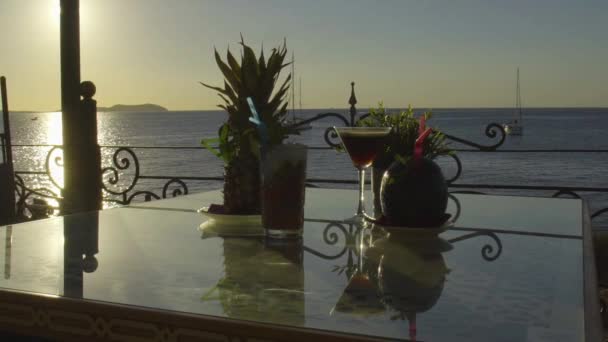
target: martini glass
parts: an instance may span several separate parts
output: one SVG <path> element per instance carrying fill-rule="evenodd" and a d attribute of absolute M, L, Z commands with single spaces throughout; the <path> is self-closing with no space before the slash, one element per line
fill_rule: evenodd
<path fill-rule="evenodd" d="M 333 127 L 340 138 L 344 147 L 348 153 L 354 166 L 359 172 L 359 202 L 357 211 L 355 216 L 347 220 L 350 222 L 363 222 L 365 217 L 364 202 L 364 193 L 365 169 L 371 166 L 378 154 L 384 146 L 385 139 L 391 131 L 391 127 Z"/>

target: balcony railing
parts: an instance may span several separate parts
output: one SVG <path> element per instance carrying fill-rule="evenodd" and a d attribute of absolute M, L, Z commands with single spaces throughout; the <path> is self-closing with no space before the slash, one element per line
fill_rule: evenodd
<path fill-rule="evenodd" d="M 201 150 L 203 147 L 149 146 L 101 146 L 102 155 L 109 154 L 110 165 L 103 165 L 102 170 L 104 175 L 103 180 L 104 202 L 125 205 L 138 201 L 148 201 L 188 194 L 190 190 L 189 184 L 196 182 L 221 182 L 224 178 L 220 175 L 214 176 L 157 175 L 143 174 L 136 151 L 145 150 Z M 498 184 L 464 183 L 459 181 L 463 168 L 459 155 L 466 153 L 482 153 L 486 154 L 505 153 L 541 153 L 545 154 L 572 153 L 580 154 L 593 153 L 608 153 L 608 150 L 587 149 L 500 149 L 507 136 L 500 124 L 491 123 L 486 126 L 485 135 L 490 140 L 490 144 L 482 144 L 445 133 L 446 138 L 467 148 L 454 149 L 458 153 L 451 157 L 456 166 L 454 174 L 447 180 L 452 193 L 481 193 L 489 191 L 506 190 L 528 193 L 542 191 L 549 192 L 552 197 L 566 196 L 580 198 L 582 194 L 593 193 L 608 193 L 608 188 L 600 187 L 531 185 L 527 184 Z M 61 172 L 57 172 L 62 166 L 61 145 L 13 145 L 13 149 L 26 148 L 49 148 L 43 170 L 16 170 L 18 210 L 20 215 L 26 215 L 27 210 L 34 216 L 47 213 L 49 208 L 42 205 L 41 199 L 50 199 L 56 202 L 61 201 Z M 321 113 L 296 125 L 304 125 L 314 122 L 331 118 L 345 125 L 353 125 L 367 115 L 362 115 L 358 118 L 353 104 L 349 118 L 339 113 Z M 311 150 L 330 150 L 339 145 L 337 134 L 329 126 L 324 132 L 324 140 L 328 146 L 310 147 Z M 332 178 L 310 178 L 306 180 L 310 186 L 318 186 L 326 184 L 357 184 L 356 180 Z M 35 188 L 23 180 L 28 175 L 47 178 L 52 186 Z M 608 206 L 590 213 L 596 227 L 600 225 L 600 216 L 608 212 Z M 149 187 L 151 182 L 156 182 L 160 185 L 153 188 Z M 57 205 L 50 209 L 57 211 Z"/>

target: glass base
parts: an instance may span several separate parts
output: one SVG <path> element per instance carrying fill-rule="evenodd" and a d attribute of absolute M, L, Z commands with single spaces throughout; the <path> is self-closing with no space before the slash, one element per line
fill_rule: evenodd
<path fill-rule="evenodd" d="M 270 238 L 277 239 L 296 239 L 301 238 L 303 233 L 303 229 L 294 230 L 292 229 L 284 229 L 286 230 L 278 229 L 265 229 L 266 236 Z"/>
<path fill-rule="evenodd" d="M 346 219 L 343 220 L 343 222 L 348 224 L 352 224 L 363 227 L 364 228 L 371 227 L 371 224 L 377 220 L 373 217 L 371 217 L 365 213 L 361 214 L 363 215 L 355 215 Z"/>
<path fill-rule="evenodd" d="M 346 223 L 359 223 L 364 222 L 364 217 L 360 215 L 356 215 L 352 216 L 343 220 Z"/>
<path fill-rule="evenodd" d="M 351 224 L 358 226 L 365 226 L 367 225 L 367 221 L 364 216 L 360 215 L 355 215 L 353 216 L 343 220 L 344 223 Z"/>

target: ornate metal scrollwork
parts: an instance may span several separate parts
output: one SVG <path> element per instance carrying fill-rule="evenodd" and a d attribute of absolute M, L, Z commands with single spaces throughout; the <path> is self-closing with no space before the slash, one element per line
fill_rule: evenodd
<path fill-rule="evenodd" d="M 45 159 L 45 170 L 48 177 L 51 182 L 55 187 L 59 189 L 63 189 L 63 187 L 60 183 L 56 177 L 56 172 L 52 169 L 62 169 L 64 165 L 63 160 L 63 150 L 62 146 L 53 146 L 49 151 Z"/>
<path fill-rule="evenodd" d="M 170 180 L 164 185 L 162 192 L 162 196 L 163 198 L 167 198 L 167 194 L 169 190 L 169 189 L 172 185 L 177 184 L 179 187 L 173 189 L 171 192 L 172 197 L 176 197 L 182 195 L 187 195 L 188 193 L 188 188 L 185 182 L 184 183 L 181 179 L 175 178 L 174 178 Z"/>
<path fill-rule="evenodd" d="M 153 199 L 157 200 L 162 198 L 161 197 L 151 191 L 145 190 L 141 191 L 137 191 L 129 195 L 126 200 L 122 203 L 119 204 L 130 204 L 135 198 L 143 196 L 144 197 L 144 201 L 147 202 L 152 201 Z"/>
<path fill-rule="evenodd" d="M 162 193 L 160 196 L 153 192 L 148 190 L 137 191 L 129 195 L 126 199 L 123 204 L 128 204 L 132 202 L 135 198 L 139 197 L 144 196 L 144 201 L 148 202 L 154 199 L 158 200 L 162 198 L 175 197 L 183 195 L 187 195 L 189 192 L 187 184 L 179 178 L 172 178 L 166 182 L 162 189 Z M 175 188 L 171 189 L 172 186 L 178 186 Z"/>
<path fill-rule="evenodd" d="M 52 199 L 59 202 L 62 199 L 59 194 L 48 188 L 38 188 L 32 189 L 27 187 L 22 177 L 18 175 L 15 175 L 15 184 L 17 215 L 21 220 L 27 220 L 26 210 L 30 212 L 32 218 L 38 218 L 45 217 L 52 214 L 60 208 L 49 205 L 44 199 Z"/>
<path fill-rule="evenodd" d="M 336 131 L 333 127 L 329 127 L 325 129 L 324 138 L 326 142 L 330 147 L 334 148 L 338 148 L 341 144 L 338 138 L 338 135 Z"/>
<path fill-rule="evenodd" d="M 149 190 L 144 190 L 132 192 L 142 177 L 140 173 L 140 165 L 137 156 L 133 150 L 127 147 L 120 147 L 112 155 L 112 159 L 113 166 L 103 168 L 101 173 L 105 176 L 102 186 L 105 191 L 112 195 L 120 196 L 120 199 L 116 199 L 106 198 L 105 201 L 121 204 L 129 204 L 135 199 L 143 196 L 144 201 L 150 201 L 154 199 L 158 199 L 185 195 L 189 192 L 187 184 L 182 180 L 178 178 L 172 178 L 167 181 L 162 188 L 161 196 Z M 124 171 L 133 169 L 130 181 L 127 185 L 117 189 L 121 175 L 120 171 Z M 106 184 L 106 178 L 109 185 Z"/>
<path fill-rule="evenodd" d="M 293 127 L 297 127 L 309 124 L 313 122 L 321 120 L 327 118 L 335 118 L 337 119 L 346 126 L 350 126 L 348 119 L 344 115 L 337 113 L 323 113 L 315 115 L 314 117 L 301 121 Z M 335 148 L 340 146 L 340 143 L 338 139 L 338 136 L 333 127 L 327 127 L 324 133 L 324 140 L 330 147 Z"/>
<path fill-rule="evenodd" d="M 461 176 L 462 172 L 462 164 L 460 158 L 455 154 L 449 154 L 445 156 L 442 157 L 444 157 L 451 158 L 456 164 L 456 171 L 454 175 L 450 178 L 446 179 L 446 183 L 449 185 L 455 181 Z"/>
<path fill-rule="evenodd" d="M 580 195 L 572 191 L 568 190 L 562 190 L 559 190 L 550 197 L 556 198 L 564 196 L 569 196 L 573 198 L 580 199 L 581 199 Z"/>
<path fill-rule="evenodd" d="M 591 219 L 594 219 L 603 214 L 608 213 L 608 208 L 604 208 L 599 210 L 598 210 L 592 214 L 591 215 Z"/>
<path fill-rule="evenodd" d="M 491 238 L 494 243 L 495 243 L 496 247 L 488 243 L 482 246 L 481 253 L 483 259 L 487 261 L 493 261 L 497 259 L 501 255 L 502 251 L 502 244 L 500 240 L 497 235 L 493 232 L 489 231 L 477 231 L 472 233 L 448 240 L 448 242 L 453 243 L 460 241 L 467 240 L 476 237 L 481 236 L 485 236 Z"/>
<path fill-rule="evenodd" d="M 149 190 L 133 191 L 141 178 L 139 160 L 133 149 L 126 147 L 118 147 L 113 153 L 111 159 L 112 165 L 101 168 L 103 177 L 102 188 L 105 193 L 111 196 L 104 196 L 104 201 L 123 205 L 129 204 L 137 198 L 143 197 L 144 201 L 178 196 L 188 194 L 188 186 L 184 181 L 175 177 L 171 178 L 163 185 L 160 196 Z M 16 181 L 17 189 L 16 194 L 18 201 L 22 208 L 21 212 L 32 205 L 25 201 L 33 196 L 56 200 L 60 202 L 63 198 L 56 192 L 47 188 L 31 189 L 26 186 L 22 177 L 16 174 Z M 57 170 L 63 168 L 63 150 L 61 146 L 53 146 L 46 155 L 45 162 L 45 172 L 43 173 L 57 189 L 62 190 L 62 183 L 58 177 Z M 126 178 L 124 171 L 131 171 L 127 177 L 128 181 L 121 184 L 121 180 Z"/>
<path fill-rule="evenodd" d="M 113 166 L 106 167 L 102 168 L 102 176 L 104 180 L 102 183 L 102 188 L 110 194 L 122 196 L 126 202 L 127 193 L 133 189 L 139 180 L 140 174 L 140 170 L 139 161 L 133 150 L 127 147 L 121 147 L 116 150 L 112 156 L 112 160 Z M 128 170 L 131 166 L 131 160 L 133 161 L 134 169 L 134 174 L 130 183 L 123 189 L 115 189 L 119 182 L 121 174 L 118 170 Z M 106 176 L 108 184 L 115 187 L 113 189 L 106 184 Z M 121 154 L 126 155 L 121 158 Z"/>
<path fill-rule="evenodd" d="M 496 151 L 504 142 L 506 138 L 506 133 L 504 129 L 500 124 L 495 123 L 491 123 L 486 126 L 485 130 L 485 134 L 488 138 L 493 139 L 497 138 L 500 134 L 499 140 L 495 144 L 489 145 L 483 145 L 464 139 L 456 137 L 452 135 L 446 134 L 444 131 L 443 133 L 445 137 L 453 141 L 478 149 L 478 150 L 487 152 L 490 151 Z"/>
<path fill-rule="evenodd" d="M 568 196 L 575 199 L 583 199 L 580 195 L 575 192 L 571 190 L 561 189 L 552 195 L 553 198 L 563 197 L 564 196 Z M 593 220 L 602 215 L 608 213 L 608 208 L 604 208 L 597 210 L 590 215 L 590 218 Z"/>
<path fill-rule="evenodd" d="M 346 252 L 350 250 L 350 246 L 352 245 L 352 240 L 354 239 L 354 235 L 349 232 L 341 223 L 337 222 L 330 222 L 325 228 L 323 232 L 323 240 L 327 245 L 331 246 L 335 246 L 340 240 L 340 235 L 336 232 L 331 230 L 335 228 L 339 232 L 343 234 L 344 240 L 344 244 L 341 250 L 337 254 L 329 255 L 319 252 L 309 247 L 303 246 L 304 250 L 316 256 L 326 260 L 331 260 L 338 259 L 343 256 Z"/>
<path fill-rule="evenodd" d="M 456 206 L 456 210 L 454 214 L 450 219 L 452 220 L 450 221 L 456 222 L 459 218 L 461 214 L 462 207 L 460 202 L 456 196 L 455 196 L 451 193 L 448 194 L 448 199 L 454 202 L 455 206 Z"/>

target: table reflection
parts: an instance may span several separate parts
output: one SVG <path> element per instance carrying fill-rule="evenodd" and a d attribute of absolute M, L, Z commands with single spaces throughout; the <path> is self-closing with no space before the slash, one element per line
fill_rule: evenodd
<path fill-rule="evenodd" d="M 364 316 L 376 315 L 388 313 L 392 320 L 408 320 L 410 340 L 416 340 L 416 315 L 430 310 L 440 298 L 449 269 L 442 254 L 452 249 L 452 244 L 438 237 L 412 240 L 411 235 L 403 235 L 396 232 L 391 233 L 381 228 L 373 227 L 362 231 L 359 235 L 358 256 L 354 269 L 344 268 L 352 273 L 347 285 L 331 313 Z"/>
<path fill-rule="evenodd" d="M 305 304 L 303 254 L 303 247 L 301 239 L 281 241 L 265 240 L 261 238 L 239 238 L 223 237 L 224 275 L 212 289 L 202 297 L 204 301 L 219 301 L 224 312 L 228 317 L 247 320 L 263 320 L 269 322 L 280 322 L 290 325 L 302 326 L 305 322 Z"/>
<path fill-rule="evenodd" d="M 98 268 L 98 263 L 95 256 L 99 251 L 99 212 L 91 212 L 86 214 L 69 215 L 63 217 L 64 226 L 64 295 L 70 297 L 83 298 L 83 272 L 90 273 L 94 272 Z"/>
<path fill-rule="evenodd" d="M 4 275 L 4 279 L 10 279 L 11 275 L 12 257 L 12 226 L 7 226 L 5 230 L 5 256 Z"/>

